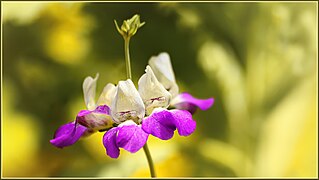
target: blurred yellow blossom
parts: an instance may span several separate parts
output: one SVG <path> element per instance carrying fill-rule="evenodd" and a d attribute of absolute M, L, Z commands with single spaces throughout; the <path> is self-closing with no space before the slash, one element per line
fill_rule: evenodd
<path fill-rule="evenodd" d="M 45 50 L 50 58 L 58 62 L 63 64 L 70 65 L 79 63 L 86 59 L 86 57 L 89 52 L 91 47 L 91 43 L 88 37 L 91 30 L 93 26 L 93 19 L 82 11 L 83 5 L 82 3 L 56 3 L 47 7 L 45 11 L 43 11 L 41 15 L 43 19 L 47 24 L 45 38 L 44 42 L 45 44 Z"/>
<path fill-rule="evenodd" d="M 7 82 L 4 87 L 4 91 L 3 98 L 4 96 L 3 106 L 4 104 L 3 112 L 2 129 L 3 127 L 2 144 L 2 150 L 3 175 L 4 177 L 13 176 L 31 176 L 34 171 L 37 167 L 37 155 L 39 151 L 40 130 L 33 117 L 14 108 L 13 103 L 13 98 L 15 95 L 15 91 L 13 90 L 11 85 Z"/>

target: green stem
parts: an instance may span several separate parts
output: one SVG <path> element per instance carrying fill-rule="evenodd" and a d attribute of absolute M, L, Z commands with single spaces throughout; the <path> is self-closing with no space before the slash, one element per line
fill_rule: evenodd
<path fill-rule="evenodd" d="M 130 37 L 126 37 L 128 38 L 124 38 L 125 44 L 125 55 L 126 67 L 127 77 L 128 79 L 132 79 L 131 69 L 130 60 L 129 49 L 129 45 Z M 144 144 L 143 149 L 147 158 L 148 164 L 149 164 L 150 172 L 152 178 L 156 177 L 156 175 L 154 167 L 152 158 L 150 152 L 148 148 L 147 143 Z"/>
<path fill-rule="evenodd" d="M 147 158 L 150 170 L 151 177 L 154 178 L 156 177 L 155 169 L 153 163 L 151 155 L 148 148 L 147 143 L 145 143 L 145 146 L 144 144 L 143 149 Z"/>
<path fill-rule="evenodd" d="M 130 60 L 129 47 L 130 37 L 126 37 L 128 38 L 124 38 L 125 44 L 125 48 L 124 46 L 125 52 L 125 59 L 126 65 L 127 79 L 132 79 L 132 75 L 131 70 Z"/>

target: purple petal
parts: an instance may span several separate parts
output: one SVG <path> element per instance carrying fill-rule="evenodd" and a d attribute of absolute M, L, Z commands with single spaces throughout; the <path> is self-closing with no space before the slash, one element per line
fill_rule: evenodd
<path fill-rule="evenodd" d="M 132 120 L 131 122 L 133 123 L 129 123 L 130 121 L 128 121 L 126 122 L 121 124 L 118 128 L 118 134 L 116 140 L 118 147 L 121 147 L 126 150 L 132 153 L 134 153 L 141 149 L 145 144 L 148 138 L 148 135 L 150 135 L 146 133 L 142 130 L 141 125 L 136 125 Z"/>
<path fill-rule="evenodd" d="M 110 112 L 110 108 L 106 105 L 103 105 L 99 106 L 92 112 L 104 114 L 108 114 L 109 116 Z"/>
<path fill-rule="evenodd" d="M 202 110 L 206 110 L 210 108 L 213 104 L 214 103 L 214 99 L 213 98 L 203 99 L 199 99 L 195 98 L 188 93 L 181 93 L 174 98 L 172 105 L 176 107 L 177 109 L 186 110 L 187 110 L 193 114 L 196 111 L 197 107 L 201 109 Z"/>
<path fill-rule="evenodd" d="M 87 110 L 81 110 L 78 114 L 77 116 L 84 116 L 89 114 L 93 111 Z"/>
<path fill-rule="evenodd" d="M 50 141 L 51 144 L 59 148 L 63 148 L 63 147 L 72 145 L 73 144 L 80 139 L 80 137 L 86 133 L 87 129 L 87 128 L 79 124 L 76 124 L 75 126 L 75 122 L 70 122 L 59 127 L 56 131 L 53 139 L 51 140 Z"/>
<path fill-rule="evenodd" d="M 95 110 L 92 111 L 88 110 L 81 110 L 78 114 L 77 116 L 83 116 L 87 115 L 91 113 L 97 113 L 109 115 L 110 113 L 109 114 L 110 108 L 106 105 L 100 105 L 102 106 L 98 106 Z"/>
<path fill-rule="evenodd" d="M 196 128 L 196 123 L 192 118 L 192 114 L 189 112 L 185 110 L 167 110 L 162 108 L 158 108 L 148 117 L 143 120 L 142 123 L 142 127 L 144 131 L 150 134 L 163 140 L 167 140 L 173 137 L 174 133 L 174 130 L 177 129 L 179 134 L 182 136 L 187 136 L 193 133 Z"/>
<path fill-rule="evenodd" d="M 189 112 L 185 110 L 170 110 L 170 112 L 173 117 L 175 124 L 176 127 L 178 131 L 179 135 L 183 136 L 187 136 L 191 134 L 195 131 L 196 127 L 196 120 L 195 122 L 192 118 L 192 114 Z"/>
<path fill-rule="evenodd" d="M 142 127 L 144 131 L 150 134 L 163 140 L 167 140 L 173 137 L 174 133 L 174 131 L 176 128 L 174 119 L 171 113 L 168 111 L 164 109 L 160 108 L 156 109 L 155 109 L 151 115 L 143 120 L 142 123 Z"/>
<path fill-rule="evenodd" d="M 119 148 L 116 143 L 116 139 L 117 129 L 119 128 L 115 127 L 117 128 L 113 128 L 106 132 L 103 137 L 103 144 L 106 150 L 106 154 L 112 158 L 118 158 L 119 154 L 120 153 Z"/>
<path fill-rule="evenodd" d="M 78 114 L 76 118 L 77 122 L 82 125 L 90 129 L 95 130 L 99 130 L 106 129 L 112 127 L 114 122 L 109 114 L 109 112 L 110 110 L 108 106 L 104 105 L 103 106 L 99 106 L 94 110 L 93 111 L 87 110 L 81 110 Z"/>

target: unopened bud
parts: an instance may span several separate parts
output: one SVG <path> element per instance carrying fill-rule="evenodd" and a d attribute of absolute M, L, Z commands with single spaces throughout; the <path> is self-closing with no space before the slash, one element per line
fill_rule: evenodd
<path fill-rule="evenodd" d="M 119 27 L 116 20 L 114 20 L 116 27 L 119 33 L 125 38 L 129 38 L 136 34 L 137 30 L 145 24 L 145 22 L 140 23 L 140 16 L 136 14 L 131 19 L 125 20 L 124 20 L 122 25 L 120 29 Z"/>

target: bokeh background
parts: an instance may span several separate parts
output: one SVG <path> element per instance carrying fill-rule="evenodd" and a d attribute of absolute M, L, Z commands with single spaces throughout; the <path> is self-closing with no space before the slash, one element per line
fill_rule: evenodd
<path fill-rule="evenodd" d="M 121 150 L 119 159 L 112 159 L 106 156 L 102 141 L 103 132 L 95 134 L 61 150 L 48 143 L 55 131 L 61 124 L 72 121 L 80 110 L 85 109 L 82 91 L 82 82 L 86 76 L 94 76 L 98 71 L 100 75 L 97 87 L 97 95 L 101 92 L 107 82 L 115 83 L 126 78 L 123 45 L 123 40 L 116 30 L 113 20 L 116 19 L 119 23 L 137 13 L 141 15 L 141 20 L 147 22 L 131 40 L 131 54 L 133 77 L 133 82 L 137 83 L 139 77 L 143 74 L 149 58 L 162 52 L 166 52 L 170 54 L 177 81 L 182 91 L 187 91 L 199 98 L 215 97 L 215 103 L 212 108 L 206 111 L 199 111 L 193 116 L 197 121 L 197 128 L 194 134 L 188 137 L 174 136 L 172 140 L 162 141 L 150 136 L 148 144 L 155 163 L 156 170 L 159 177 L 318 177 L 318 118 L 317 113 L 318 99 L 318 50 L 318 3 L 313 2 L 261 3 L 175 3 L 122 3 L 92 2 L 80 3 L 2 2 L 2 114 L 2 177 L 149 177 L 148 165 L 142 150 L 134 154 Z"/>

